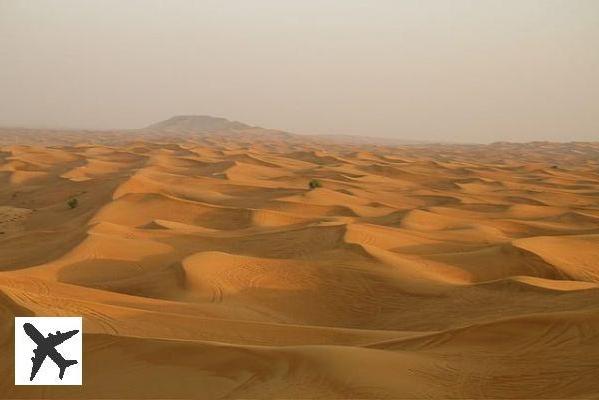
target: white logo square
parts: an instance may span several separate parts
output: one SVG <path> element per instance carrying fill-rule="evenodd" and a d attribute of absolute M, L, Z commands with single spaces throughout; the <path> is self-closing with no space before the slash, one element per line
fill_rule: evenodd
<path fill-rule="evenodd" d="M 15 385 L 82 385 L 82 317 L 15 317 Z"/>

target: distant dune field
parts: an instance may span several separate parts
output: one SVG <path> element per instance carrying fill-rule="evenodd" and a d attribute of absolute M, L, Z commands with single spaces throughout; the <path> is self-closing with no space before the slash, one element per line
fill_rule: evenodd
<path fill-rule="evenodd" d="M 208 117 L 180 116 L 140 130 L 100 132 L 0 129 L 0 398 L 590 398 L 599 395 L 599 143 L 498 143 L 487 145 L 360 143 L 344 137 L 301 136 Z M 14 387 L 13 316 L 84 316 L 83 387 Z M 309 189 L 309 180 L 319 179 L 321 188 Z M 71 197 L 79 199 L 76 209 L 66 206 Z"/>

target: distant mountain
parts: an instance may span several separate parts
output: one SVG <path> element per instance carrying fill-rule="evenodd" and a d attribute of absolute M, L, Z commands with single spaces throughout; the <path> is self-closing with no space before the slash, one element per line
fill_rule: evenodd
<path fill-rule="evenodd" d="M 202 115 L 179 115 L 151 125 L 145 128 L 145 130 L 179 132 L 202 133 L 221 131 L 231 131 L 251 129 L 252 127 L 243 123 L 222 118 Z"/>
<path fill-rule="evenodd" d="M 345 135 L 318 134 L 314 135 L 305 134 L 301 135 L 280 130 L 248 125 L 244 123 L 223 118 L 204 115 L 177 115 L 165 120 L 137 129 L 88 130 L 78 129 L 41 129 L 0 127 L 0 145 L 11 144 L 19 144 L 34 145 L 42 143 L 49 145 L 68 145 L 86 143 L 92 143 L 109 145 L 118 144 L 139 140 L 180 143 L 187 141 L 198 143 L 210 143 L 221 140 L 234 139 L 243 144 L 248 146 L 260 143 L 267 145 L 283 140 L 287 145 L 312 146 L 316 148 L 326 144 L 333 144 L 353 146 L 390 146 L 427 144 L 423 141 L 410 141 L 400 139 Z"/>
<path fill-rule="evenodd" d="M 200 115 L 178 115 L 140 129 L 93 130 L 71 129 L 39 129 L 0 127 L 0 145 L 11 144 L 18 144 L 33 145 L 43 143 L 47 145 L 68 145 L 86 143 L 92 143 L 109 145 L 118 144 L 139 140 L 170 142 L 196 141 L 198 144 L 207 141 L 233 138 L 246 145 L 250 145 L 260 142 L 271 142 L 283 139 L 290 140 L 297 135 L 274 129 L 262 128 L 223 118 Z M 296 139 L 295 143 L 306 139 Z"/>

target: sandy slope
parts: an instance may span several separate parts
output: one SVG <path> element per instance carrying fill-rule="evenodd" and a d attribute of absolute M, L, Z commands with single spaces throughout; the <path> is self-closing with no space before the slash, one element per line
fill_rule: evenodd
<path fill-rule="evenodd" d="M 599 145 L 590 143 L 550 144 L 437 145 L 400 147 L 321 143 L 287 134 L 217 121 L 211 126 L 227 132 L 195 135 L 193 121 L 184 119 L 162 132 L 159 124 L 127 143 L 114 132 L 91 133 L 81 142 L 81 133 L 65 132 L 58 147 L 20 145 L 12 135 L 0 151 L 0 398 L 440 398 L 588 398 L 599 394 Z M 13 387 L 13 317 L 24 315 L 84 315 L 84 387 L 78 388 Z M 320 178 L 324 187 L 310 191 L 306 185 L 310 178 Z M 77 196 L 80 206 L 72 210 L 65 203 Z"/>

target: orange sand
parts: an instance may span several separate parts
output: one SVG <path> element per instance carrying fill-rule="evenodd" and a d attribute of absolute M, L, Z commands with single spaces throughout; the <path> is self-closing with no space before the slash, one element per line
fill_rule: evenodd
<path fill-rule="evenodd" d="M 0 129 L 0 398 L 591 398 L 599 394 L 599 143 L 383 146 L 345 143 L 219 122 L 202 131 L 186 120 L 178 124 L 171 121 L 138 131 L 110 132 L 52 132 Z M 13 387 L 13 316 L 84 316 L 84 385 L 80 387 Z M 307 184 L 311 178 L 320 179 L 324 187 L 309 191 Z M 71 211 L 65 202 L 76 196 L 80 205 Z"/>

